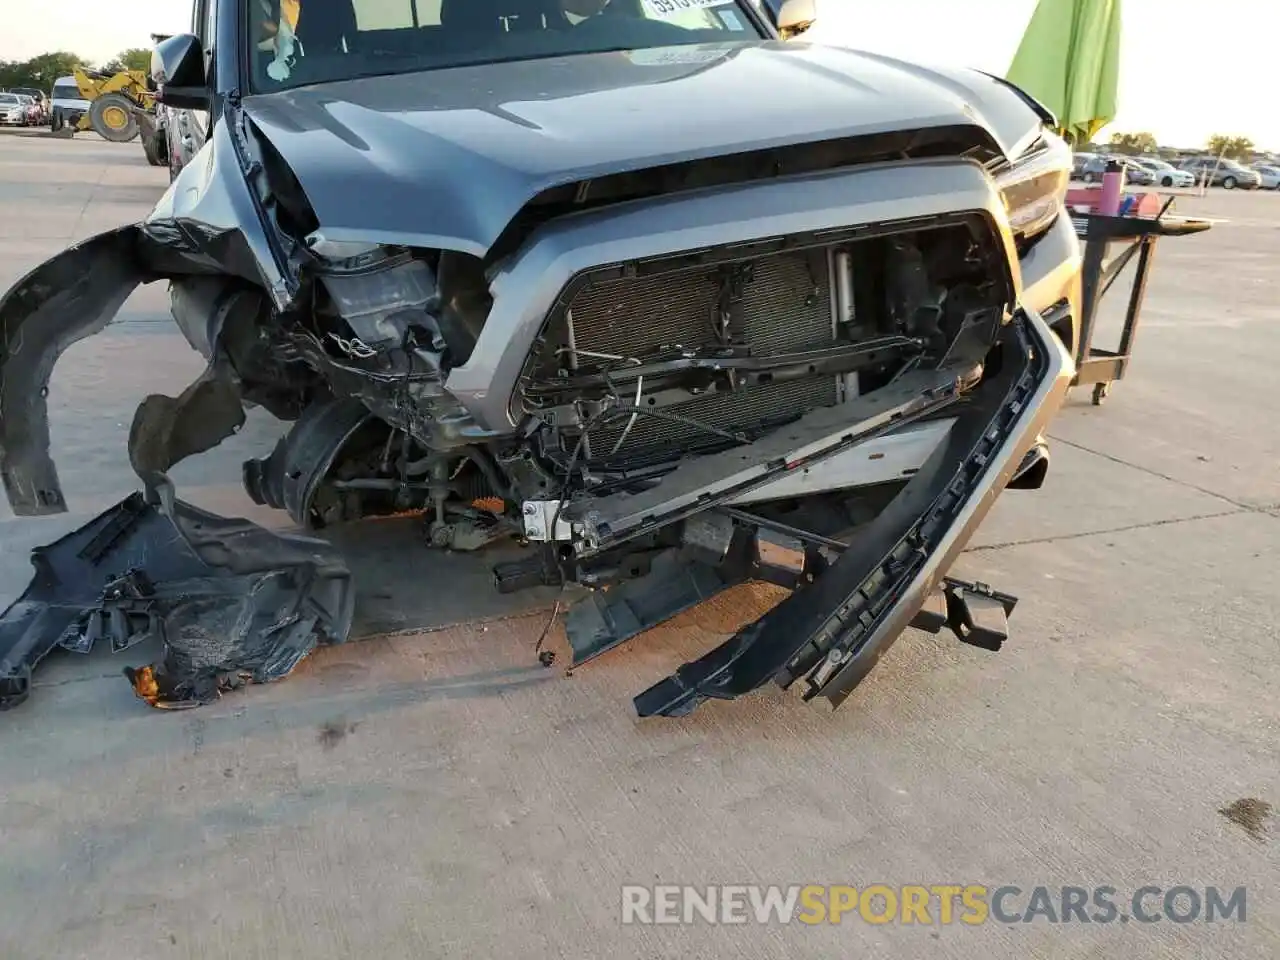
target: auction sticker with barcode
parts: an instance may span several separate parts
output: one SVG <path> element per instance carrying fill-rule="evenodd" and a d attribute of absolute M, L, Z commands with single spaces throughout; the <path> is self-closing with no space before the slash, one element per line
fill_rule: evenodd
<path fill-rule="evenodd" d="M 726 0 L 642 0 L 643 6 L 650 16 L 658 18 L 674 16 L 683 12 L 725 5 Z"/>

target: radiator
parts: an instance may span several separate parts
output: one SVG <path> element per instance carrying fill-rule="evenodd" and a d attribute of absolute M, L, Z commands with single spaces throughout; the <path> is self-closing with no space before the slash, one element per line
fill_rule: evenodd
<path fill-rule="evenodd" d="M 608 279 L 580 289 L 569 304 L 573 320 L 574 345 L 584 363 L 594 362 L 591 353 L 622 357 L 644 356 L 664 347 L 698 348 L 717 344 L 716 321 L 722 284 L 718 268 L 710 267 L 650 277 Z M 829 271 L 825 254 L 783 253 L 754 261 L 751 279 L 742 286 L 734 339 L 746 343 L 757 356 L 828 346 L 834 341 Z M 839 397 L 837 378 L 825 376 L 711 394 L 661 409 L 663 413 L 685 415 L 721 428 L 744 428 L 786 421 L 814 407 L 833 405 Z M 696 427 L 641 415 L 629 431 L 618 456 L 646 458 L 715 437 Z M 612 451 L 627 422 L 622 419 L 591 430 L 591 446 L 594 457 Z M 567 330 L 549 337 L 550 343 L 567 342 Z"/>

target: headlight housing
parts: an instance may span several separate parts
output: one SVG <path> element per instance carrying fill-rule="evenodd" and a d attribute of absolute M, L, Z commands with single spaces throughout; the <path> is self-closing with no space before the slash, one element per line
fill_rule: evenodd
<path fill-rule="evenodd" d="M 365 357 L 404 345 L 409 326 L 428 326 L 427 315 L 436 295 L 436 278 L 429 265 L 405 249 L 384 247 L 375 243 L 327 240 L 318 231 L 308 237 L 308 246 L 317 259 L 315 270 L 337 313 L 355 335 L 353 340 L 331 333 L 341 348 L 353 356 Z"/>
<path fill-rule="evenodd" d="M 1072 168 L 1072 152 L 1064 140 L 1047 129 L 1038 142 L 1022 157 L 995 175 L 995 183 L 1001 194 L 1012 232 L 1019 237 L 1033 236 L 1048 228 L 1055 219 L 1065 199 Z"/>

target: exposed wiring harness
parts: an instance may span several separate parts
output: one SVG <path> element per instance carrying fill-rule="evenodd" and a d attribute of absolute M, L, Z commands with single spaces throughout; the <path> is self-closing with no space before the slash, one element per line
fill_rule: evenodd
<path fill-rule="evenodd" d="M 565 470 L 565 475 L 558 492 L 556 508 L 548 531 L 549 536 L 554 539 L 557 526 L 568 497 L 570 483 L 591 430 L 611 420 L 630 415 L 631 420 L 615 448 L 615 453 L 638 415 L 686 425 L 725 438 L 739 444 L 751 444 L 752 438 L 744 433 L 726 430 L 692 417 L 642 407 L 635 404 L 623 404 L 619 403 L 599 411 L 587 419 L 584 423 Z"/>
<path fill-rule="evenodd" d="M 624 429 L 610 452 L 610 456 L 616 455 L 629 435 L 636 422 L 639 415 L 638 412 L 633 412 Z M 638 406 L 642 395 L 644 376 L 638 377 L 635 397 L 633 401 L 633 405 Z"/>
<path fill-rule="evenodd" d="M 612 420 L 627 416 L 629 420 L 608 454 L 609 458 L 617 454 L 630 434 L 638 418 L 643 416 L 683 425 L 744 445 L 752 442 L 752 437 L 740 431 L 727 430 L 693 417 L 661 410 L 640 406 L 643 389 L 644 378 L 639 376 L 633 402 L 624 403 L 606 368 L 603 375 L 615 403 L 598 411 L 585 420 L 564 472 L 548 534 L 554 541 L 556 528 L 568 498 L 574 472 L 588 443 L 591 430 Z M 918 365 L 921 357 L 915 356 L 904 363 L 888 382 L 894 382 Z M 593 354 L 600 359 L 621 360 L 636 363 L 637 359 L 611 355 Z"/>

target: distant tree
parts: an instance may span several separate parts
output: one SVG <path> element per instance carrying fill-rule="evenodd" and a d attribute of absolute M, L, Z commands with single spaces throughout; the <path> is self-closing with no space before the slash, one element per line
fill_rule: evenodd
<path fill-rule="evenodd" d="M 129 48 L 120 53 L 101 67 L 102 72 L 111 74 L 125 70 L 136 71 L 149 71 L 152 51 L 148 48 Z"/>
<path fill-rule="evenodd" d="M 1215 134 L 1208 139 L 1208 150 L 1215 156 L 1221 155 L 1231 159 L 1244 160 L 1250 159 L 1255 149 L 1254 143 L 1250 138 L 1242 136 L 1231 136 L 1219 134 Z"/>
<path fill-rule="evenodd" d="M 64 51 L 43 54 L 26 61 L 0 61 L 0 86 L 5 87 L 27 86 L 49 91 L 56 78 L 71 74 L 76 68 L 87 66 L 86 62 L 77 55 Z"/>
<path fill-rule="evenodd" d="M 50 90 L 55 80 L 60 77 L 73 73 L 75 69 L 87 67 L 87 62 L 76 54 L 65 51 L 58 51 L 38 55 L 25 62 L 25 68 L 30 81 L 22 85 L 37 87 L 43 90 Z"/>
<path fill-rule="evenodd" d="M 1154 153 L 1158 151 L 1158 143 L 1154 135 L 1148 132 L 1124 133 L 1117 132 L 1110 137 L 1110 148 L 1118 153 L 1133 155 L 1147 153 Z"/>

